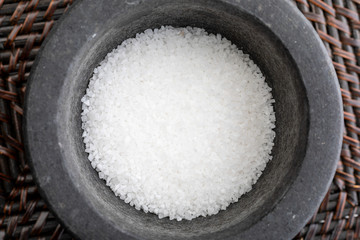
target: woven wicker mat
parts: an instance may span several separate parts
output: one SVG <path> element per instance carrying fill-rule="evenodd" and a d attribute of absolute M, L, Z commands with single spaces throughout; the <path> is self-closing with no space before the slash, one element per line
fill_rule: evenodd
<path fill-rule="evenodd" d="M 38 193 L 24 155 L 23 148 L 22 123 L 24 94 L 29 73 L 34 60 L 44 39 L 55 22 L 68 8 L 73 0 L 32 0 L 26 1 L 0 0 L 0 208 L 3 209 L 0 214 L 0 238 L 11 239 L 67 239 L 71 237 L 58 222 L 52 213 L 48 209 Z M 360 0 L 293 0 L 294 5 L 298 7 L 312 24 L 323 41 L 336 69 L 341 88 L 344 105 L 344 122 L 346 127 L 344 135 L 342 151 L 337 170 L 333 183 L 318 211 L 295 239 L 360 239 L 360 193 L 360 91 L 359 83 L 360 69 Z"/>

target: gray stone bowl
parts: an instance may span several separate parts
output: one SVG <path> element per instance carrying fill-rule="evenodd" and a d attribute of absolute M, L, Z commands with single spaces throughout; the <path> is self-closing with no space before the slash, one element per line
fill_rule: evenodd
<path fill-rule="evenodd" d="M 33 67 L 27 89 L 24 130 L 26 141 L 26 152 L 40 191 L 57 217 L 76 237 L 83 239 L 260 239 L 289 239 L 297 233 L 317 209 L 331 182 L 339 155 L 342 137 L 342 107 L 338 84 L 332 64 L 319 38 L 312 27 L 290 1 L 283 0 L 126 0 L 78 0 L 48 37 Z M 115 196 L 99 177 L 87 159 L 81 136 L 81 100 L 93 70 L 106 55 L 110 51 L 124 40 L 149 28 L 156 28 L 163 25 L 182 26 L 194 26 L 204 28 L 209 32 L 220 33 L 251 55 L 252 59 L 259 65 L 273 91 L 277 123 L 273 158 L 252 190 L 227 209 L 214 216 L 179 222 L 159 218 L 155 215 L 136 210 Z"/>

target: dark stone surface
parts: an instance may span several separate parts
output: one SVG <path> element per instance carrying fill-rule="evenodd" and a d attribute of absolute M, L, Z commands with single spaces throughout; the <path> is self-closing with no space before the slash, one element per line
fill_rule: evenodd
<path fill-rule="evenodd" d="M 26 152 L 41 192 L 57 216 L 69 230 L 81 239 L 256 239 L 288 239 L 294 236 L 317 209 L 331 182 L 339 155 L 342 136 L 342 107 L 338 84 L 335 73 L 320 40 L 312 27 L 291 3 L 285 0 L 196 0 L 132 0 L 118 1 L 80 0 L 75 3 L 72 8 L 56 26 L 47 40 L 32 70 L 27 90 L 24 128 L 26 143 Z M 251 191 L 226 210 L 214 216 L 179 222 L 166 219 L 159 220 L 155 215 L 136 210 L 116 197 L 92 168 L 85 153 L 81 135 L 81 98 L 84 94 L 92 71 L 105 56 L 110 51 L 124 40 L 148 28 L 160 27 L 162 25 L 203 27 L 210 32 L 222 34 L 250 55 L 260 67 L 273 91 L 277 121 L 275 145 L 273 152 L 273 159 L 268 165 L 264 173 Z"/>

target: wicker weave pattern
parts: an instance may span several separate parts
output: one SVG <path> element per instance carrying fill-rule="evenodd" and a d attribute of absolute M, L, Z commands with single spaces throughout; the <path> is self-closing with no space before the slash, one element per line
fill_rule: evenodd
<path fill-rule="evenodd" d="M 24 157 L 22 131 L 21 126 L 22 122 L 24 94 L 30 69 L 42 43 L 56 20 L 65 12 L 72 1 L 68 0 L 40 0 L 22 1 L 0 0 L 0 207 L 2 208 L 0 222 L 0 237 L 12 239 L 28 239 L 41 237 L 53 239 L 59 239 L 70 238 L 55 218 L 48 210 L 44 202 L 39 195 Z"/>
<path fill-rule="evenodd" d="M 360 90 L 359 85 L 360 63 L 360 23 L 359 18 L 360 4 L 360 0 L 311 0 L 307 1 L 303 0 L 297 0 L 296 3 L 307 19 L 311 21 L 316 30 L 323 41 L 335 67 L 341 88 L 344 106 L 344 117 L 345 129 L 341 156 L 332 186 L 322 203 L 318 211 L 314 216 L 306 227 L 301 231 L 297 237 L 299 239 L 360 239 L 359 197 L 360 185 L 360 150 L 359 146 L 360 122 Z"/>
<path fill-rule="evenodd" d="M 24 155 L 23 148 L 22 123 L 24 94 L 27 80 L 32 64 L 41 44 L 56 20 L 67 10 L 73 0 L 0 0 L 0 209 L 4 209 L 0 212 L 0 238 L 15 239 L 32 239 L 36 238 L 51 239 L 66 239 L 71 238 L 48 209 L 38 193 Z M 344 133 L 343 148 L 334 180 L 330 189 L 318 211 L 304 229 L 294 239 L 360 239 L 360 220 L 359 216 L 360 186 L 360 92 L 359 84 L 360 64 L 360 0 L 293 0 L 293 2 L 313 25 L 326 47 L 336 69 L 341 88 L 344 104 L 344 121 L 346 128 Z"/>

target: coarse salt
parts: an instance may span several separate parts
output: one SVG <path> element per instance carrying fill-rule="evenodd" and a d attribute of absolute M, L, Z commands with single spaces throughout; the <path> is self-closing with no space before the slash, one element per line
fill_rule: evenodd
<path fill-rule="evenodd" d="M 160 218 L 167 217 L 179 220 L 185 219 L 189 220 L 201 216 L 213 215 L 226 208 L 250 190 L 261 174 L 271 157 L 274 137 L 275 117 L 271 90 L 257 65 L 245 54 L 229 41 L 220 35 L 209 34 L 202 28 L 175 28 L 167 26 L 153 30 L 149 29 L 133 38 L 126 40 L 110 53 L 106 57 L 95 70 L 82 101 L 82 118 L 83 138 L 91 165 L 99 172 L 99 177 L 105 180 L 107 185 L 124 201 L 139 210 L 157 214 Z"/>

